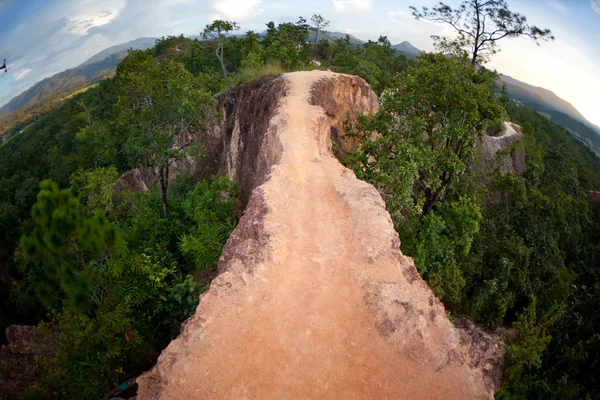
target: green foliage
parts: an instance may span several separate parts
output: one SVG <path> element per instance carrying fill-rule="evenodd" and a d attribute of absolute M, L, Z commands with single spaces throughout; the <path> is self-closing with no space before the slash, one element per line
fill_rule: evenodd
<path fill-rule="evenodd" d="M 460 305 L 465 295 L 464 290 L 466 284 L 461 268 L 468 258 L 474 237 L 478 234 L 481 215 L 477 202 L 462 196 L 456 201 L 444 203 L 435 211 L 423 218 L 414 255 L 415 264 L 420 273 L 426 280 L 439 299 L 444 301 L 448 305 L 455 308 Z"/>
<path fill-rule="evenodd" d="M 48 180 L 41 183 L 36 203 L 32 207 L 31 214 L 34 225 L 32 231 L 21 239 L 20 251 L 24 259 L 45 275 L 45 279 L 37 284 L 36 292 L 41 301 L 48 307 L 56 307 L 60 299 L 66 299 L 71 309 L 82 310 L 88 305 L 90 287 L 97 268 L 102 268 L 104 254 L 114 246 L 117 240 L 116 228 L 98 211 L 90 219 L 84 216 L 79 201 L 73 197 L 68 189 L 59 189 L 56 183 Z"/>
<path fill-rule="evenodd" d="M 464 173 L 475 154 L 474 144 L 476 135 L 481 135 L 486 122 L 503 118 L 504 112 L 495 94 L 493 75 L 484 70 L 478 71 L 464 59 L 448 57 L 442 54 L 425 54 L 420 56 L 418 65 L 407 69 L 406 74 L 399 78 L 394 88 L 386 90 L 382 95 L 381 108 L 375 116 L 360 119 L 354 134 L 361 139 L 361 152 L 347 160 L 359 177 L 369 180 L 386 193 L 388 207 L 396 221 L 416 213 L 427 215 L 443 196 L 447 187 Z"/>
<path fill-rule="evenodd" d="M 265 64 L 260 64 L 253 62 L 244 64 L 245 59 L 242 63 L 243 67 L 236 76 L 235 84 L 240 84 L 252 82 L 258 80 L 269 77 L 283 74 L 285 71 L 282 66 L 278 63 L 269 62 Z"/>
<path fill-rule="evenodd" d="M 266 61 L 280 61 L 286 70 L 294 70 L 307 65 L 311 61 L 310 52 L 310 46 L 306 45 L 309 31 L 305 20 L 301 19 L 296 23 L 285 23 L 279 24 L 276 28 L 273 22 L 267 23 L 267 31 L 262 43 L 266 44 L 265 49 L 265 57 Z"/>
<path fill-rule="evenodd" d="M 143 51 L 133 52 L 118 66 L 116 80 L 123 88 L 119 101 L 120 111 L 119 117 L 130 130 L 125 147 L 139 163 L 156 171 L 160 182 L 161 197 L 165 219 L 169 217 L 167 197 L 170 166 L 176 161 L 182 159 L 185 151 L 200 140 L 196 137 L 203 131 L 207 121 L 213 113 L 214 101 L 210 94 L 202 88 L 201 83 L 180 64 L 171 60 L 160 61 Z M 191 155 L 195 152 L 187 151 Z"/>
<path fill-rule="evenodd" d="M 113 186 L 121 176 L 115 167 L 111 166 L 112 167 L 100 168 L 88 171 L 80 169 L 71 175 L 71 187 L 76 193 L 80 203 L 87 205 L 87 209 L 91 212 L 96 209 L 105 210 L 108 212 L 112 210 L 113 202 Z"/>
<path fill-rule="evenodd" d="M 536 312 L 536 302 L 532 301 L 530 305 L 521 313 L 517 315 L 516 320 L 513 325 L 518 335 L 518 339 L 508 346 L 506 352 L 506 361 L 507 365 L 505 373 L 506 379 L 517 391 L 523 386 L 522 379 L 523 372 L 525 368 L 540 368 L 542 364 L 541 358 L 544 351 L 550 342 L 551 337 L 548 333 L 548 327 L 554 322 L 549 320 L 544 323 L 538 323 Z"/>
<path fill-rule="evenodd" d="M 195 224 L 194 228 L 181 237 L 180 248 L 183 254 L 190 259 L 196 268 L 201 269 L 212 267 L 216 265 L 226 240 L 235 227 L 240 210 L 239 197 L 239 188 L 226 178 L 220 178 L 209 184 L 205 182 L 198 183 L 191 194 L 183 205 L 185 213 Z"/>
<path fill-rule="evenodd" d="M 402 55 L 398 55 L 395 49 L 393 49 L 387 37 L 382 36 L 376 41 L 369 41 L 362 46 L 358 47 L 351 44 L 349 38 L 337 40 L 333 46 L 326 46 L 320 45 L 324 53 L 322 57 L 330 60 L 329 63 L 337 72 L 358 75 L 365 79 L 372 87 L 374 91 L 378 94 L 395 83 L 398 73 L 404 71 L 411 63 Z"/>
<path fill-rule="evenodd" d="M 377 116 L 360 120 L 353 133 L 361 138 L 362 151 L 345 159 L 361 179 L 374 183 L 383 194 L 401 238 L 403 252 L 413 256 L 420 272 L 454 316 L 463 313 L 484 325 L 512 325 L 518 333 L 508 348 L 507 380 L 497 398 L 570 399 L 598 397 L 600 382 L 593 372 L 600 368 L 600 314 L 596 312 L 600 291 L 600 211 L 589 211 L 585 191 L 600 189 L 600 159 L 571 134 L 530 109 L 516 105 L 494 87 L 495 77 L 483 68 L 477 71 L 460 58 L 426 54 L 417 62 L 399 56 L 385 37 L 359 45 L 350 39 L 322 40 L 325 21 L 299 21 L 268 25 L 266 35 L 225 36 L 223 28 L 205 41 L 176 37 L 160 38 L 153 50 L 131 53 L 118 69 L 117 76 L 67 100 L 0 147 L 0 322 L 35 324 L 45 320 L 59 334 L 58 355 L 50 364 L 50 374 L 28 394 L 35 398 L 99 398 L 113 386 L 150 368 L 161 349 L 178 333 L 181 322 L 196 310 L 199 293 L 208 287 L 224 244 L 241 214 L 238 188 L 224 177 L 200 183 L 187 174 L 169 181 L 168 168 L 174 160 L 198 155 L 188 138 L 199 139 L 213 106 L 211 95 L 225 90 L 227 75 L 236 84 L 303 68 L 315 68 L 312 59 L 320 62 L 322 68 L 363 76 L 382 97 L 383 104 Z M 522 177 L 475 171 L 474 137 L 506 119 L 505 107 L 512 121 L 522 126 L 528 168 Z M 139 193 L 112 187 L 122 174 L 142 163 L 163 177 L 163 187 Z M 170 219 L 163 218 L 167 200 Z"/>

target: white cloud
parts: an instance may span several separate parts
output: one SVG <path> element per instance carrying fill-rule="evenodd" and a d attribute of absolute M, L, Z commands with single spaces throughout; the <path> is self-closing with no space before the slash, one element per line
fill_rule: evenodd
<path fill-rule="evenodd" d="M 590 4 L 592 8 L 596 13 L 600 15 L 600 0 L 590 0 Z"/>
<path fill-rule="evenodd" d="M 263 0 L 215 0 L 213 3 L 213 7 L 219 14 L 224 16 L 224 18 L 239 21 L 251 19 L 263 13 L 264 9 L 255 7 L 261 4 Z"/>
<path fill-rule="evenodd" d="M 66 28 L 69 33 L 82 35 L 86 35 L 91 28 L 106 25 L 116 18 L 125 5 L 125 0 L 112 0 L 102 2 L 102 4 L 89 4 L 79 12 L 74 12 L 72 16 L 68 16 L 68 24 Z"/>
<path fill-rule="evenodd" d="M 386 14 L 387 19 L 394 23 L 398 23 L 404 25 L 409 28 L 416 29 L 416 22 L 413 16 L 407 12 L 401 11 L 388 11 Z M 426 22 L 430 22 L 426 20 L 420 20 L 419 23 L 423 21 Z"/>
<path fill-rule="evenodd" d="M 15 73 L 14 80 L 17 81 L 23 78 L 27 75 L 33 70 L 28 68 L 22 68 L 24 69 L 20 69 L 16 74 Z"/>
<path fill-rule="evenodd" d="M 369 10 L 372 6 L 374 0 L 332 0 L 334 6 L 337 11 L 341 11 L 343 12 L 348 11 L 352 12 L 353 11 L 365 11 Z"/>
<path fill-rule="evenodd" d="M 404 23 L 405 19 L 408 14 L 407 12 L 401 11 L 387 11 L 386 15 L 390 21 L 395 22 L 400 22 Z"/>

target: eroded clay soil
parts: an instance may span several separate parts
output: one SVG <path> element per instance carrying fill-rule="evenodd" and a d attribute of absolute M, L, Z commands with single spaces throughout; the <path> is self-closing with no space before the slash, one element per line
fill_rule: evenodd
<path fill-rule="evenodd" d="M 228 244 L 220 266 L 221 273 L 202 297 L 196 315 L 186 322 L 181 334 L 163 353 L 154 369 L 140 378 L 138 399 L 490 399 L 494 390 L 478 368 L 472 368 L 468 350 L 461 346 L 458 333 L 448 320 L 443 307 L 418 275 L 411 260 L 399 252 L 399 240 L 383 202 L 375 188 L 358 180 L 331 155 L 331 122 L 321 106 L 310 105 L 311 87 L 322 79 L 337 79 L 334 73 L 313 71 L 285 74 L 287 94 L 282 100 L 269 128 L 280 150 L 277 164 L 272 166 L 267 180 L 252 193 L 246 213 Z"/>

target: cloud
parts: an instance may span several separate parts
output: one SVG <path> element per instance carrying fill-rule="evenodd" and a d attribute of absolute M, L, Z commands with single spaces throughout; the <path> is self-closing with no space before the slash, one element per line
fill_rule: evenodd
<path fill-rule="evenodd" d="M 548 5 L 552 8 L 561 13 L 565 13 L 569 12 L 569 8 L 557 0 L 548 0 Z"/>
<path fill-rule="evenodd" d="M 407 23 L 407 19 L 413 20 L 411 19 L 413 19 L 411 15 L 410 16 L 407 12 L 401 11 L 388 11 L 386 14 L 387 18 L 391 21 L 395 23 L 401 23 L 406 24 L 410 26 L 412 26 L 413 25 Z"/>
<path fill-rule="evenodd" d="M 263 0 L 215 0 L 213 3 L 213 8 L 217 11 L 219 16 L 221 15 L 225 18 L 237 21 L 242 21 L 251 19 L 263 13 L 265 10 L 257 7 Z"/>
<path fill-rule="evenodd" d="M 349 11 L 351 12 L 356 11 L 368 11 L 372 6 L 374 0 L 332 0 L 334 6 L 336 10 L 344 12 Z"/>
<path fill-rule="evenodd" d="M 590 0 L 590 4 L 592 8 L 596 13 L 600 15 L 600 0 Z"/>
<path fill-rule="evenodd" d="M 117 17 L 120 10 L 118 7 L 116 10 L 104 10 L 99 13 L 88 13 L 76 16 L 70 19 L 67 29 L 70 33 L 79 34 L 87 34 L 90 28 L 107 24 Z"/>
<path fill-rule="evenodd" d="M 29 68 L 22 68 L 15 74 L 14 79 L 16 81 L 20 80 L 30 73 L 33 70 Z"/>

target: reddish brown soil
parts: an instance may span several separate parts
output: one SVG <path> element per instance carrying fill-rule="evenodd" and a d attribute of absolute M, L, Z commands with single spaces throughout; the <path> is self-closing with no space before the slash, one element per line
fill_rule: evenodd
<path fill-rule="evenodd" d="M 322 107 L 309 104 L 311 86 L 320 79 L 337 79 L 335 74 L 315 71 L 287 74 L 288 95 L 281 100 L 279 111 L 271 121 L 270 134 L 278 140 L 279 158 L 266 182 L 253 192 L 246 213 L 226 249 L 227 264 L 203 296 L 195 316 L 186 322 L 181 334 L 163 353 L 154 369 L 140 378 L 138 399 L 492 399 L 493 388 L 485 382 L 481 370 L 472 367 L 468 349 L 461 345 L 457 331 L 448 320 L 443 307 L 419 276 L 411 260 L 399 252 L 399 241 L 384 203 L 374 187 L 357 179 L 331 155 L 331 124 Z"/>

